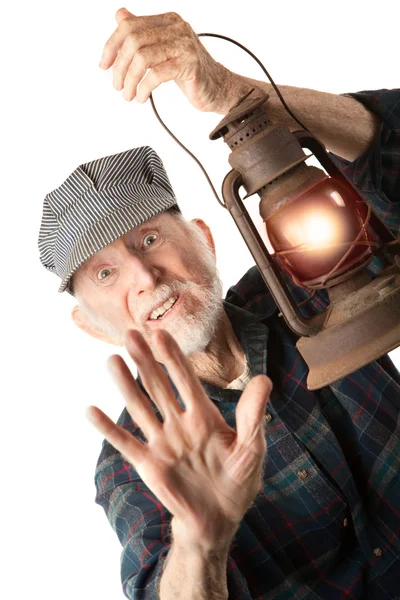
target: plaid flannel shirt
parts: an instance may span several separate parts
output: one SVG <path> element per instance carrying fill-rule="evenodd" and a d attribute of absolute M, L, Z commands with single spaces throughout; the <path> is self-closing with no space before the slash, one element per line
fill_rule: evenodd
<path fill-rule="evenodd" d="M 249 600 L 299 598 L 330 600 L 368 598 L 382 600 L 400 598 L 400 435 L 399 420 L 400 398 L 400 375 L 387 355 L 318 391 L 309 391 L 306 386 L 307 366 L 295 346 L 297 338 L 278 316 L 278 310 L 255 266 L 228 292 L 224 306 L 254 374 L 268 374 L 274 385 L 265 420 L 265 432 L 268 449 L 262 489 L 243 518 L 231 547 L 227 564 L 229 600 Z M 172 516 L 118 452 L 104 440 L 95 475 L 96 502 L 102 506 L 123 547 L 121 559 L 121 580 L 126 598 L 140 600 L 157 600 L 157 587 L 171 542 L 169 524 Z M 400 90 L 351 94 L 383 118 L 379 134 L 370 149 L 351 164 L 336 157 L 343 169 L 386 224 L 398 236 L 400 231 Z M 241 394 L 239 390 L 223 389 L 204 384 L 206 391 L 229 425 L 235 428 L 235 409 Z M 309 316 L 325 309 L 329 300 L 323 289 L 301 311 Z M 140 440 L 144 439 L 125 409 L 118 422 Z M 294 285 L 288 275 L 286 280 L 297 303 L 308 296 L 307 290 Z"/>

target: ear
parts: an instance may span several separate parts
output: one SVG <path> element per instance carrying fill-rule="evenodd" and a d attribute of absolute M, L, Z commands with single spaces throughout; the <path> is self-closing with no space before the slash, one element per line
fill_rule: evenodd
<path fill-rule="evenodd" d="M 206 238 L 213 253 L 216 257 L 215 243 L 210 229 L 206 223 L 201 219 L 197 218 L 191 220 L 191 222 L 195 224 L 202 232 Z"/>
<path fill-rule="evenodd" d="M 100 327 L 94 325 L 82 308 L 78 305 L 72 309 L 71 316 L 75 324 L 83 331 L 95 338 L 110 344 L 118 346 L 123 345 L 117 342 L 116 342 L 107 335 L 104 332 Z"/>

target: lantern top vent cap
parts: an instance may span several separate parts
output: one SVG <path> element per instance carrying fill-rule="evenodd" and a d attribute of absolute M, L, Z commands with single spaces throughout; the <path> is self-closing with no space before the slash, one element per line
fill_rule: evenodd
<path fill-rule="evenodd" d="M 259 89 L 254 88 L 244 96 L 231 108 L 227 114 L 210 134 L 209 137 L 211 140 L 215 140 L 225 135 L 228 131 L 228 125 L 236 121 L 239 121 L 244 119 L 258 108 L 262 106 L 268 99 L 269 95 L 264 93 Z"/>

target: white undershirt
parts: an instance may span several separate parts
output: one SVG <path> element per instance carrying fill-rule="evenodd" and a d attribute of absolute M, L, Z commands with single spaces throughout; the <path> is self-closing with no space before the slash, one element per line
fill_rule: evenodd
<path fill-rule="evenodd" d="M 245 368 L 243 372 L 239 377 L 228 384 L 225 389 L 231 389 L 244 390 L 247 385 L 252 377 L 252 374 L 247 362 L 246 358 L 245 361 Z"/>

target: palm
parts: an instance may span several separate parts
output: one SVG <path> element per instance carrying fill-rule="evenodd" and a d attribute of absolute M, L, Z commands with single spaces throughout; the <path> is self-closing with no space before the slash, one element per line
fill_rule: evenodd
<path fill-rule="evenodd" d="M 135 466 L 142 479 L 169 511 L 181 521 L 190 525 L 191 530 L 196 529 L 201 536 L 210 523 L 210 513 L 215 519 L 224 518 L 232 522 L 238 522 L 243 514 L 243 507 L 247 508 L 257 491 L 254 486 L 258 482 L 265 449 L 264 438 L 260 435 L 249 448 L 238 441 L 236 432 L 218 418 L 201 431 L 190 415 L 183 414 L 177 422 L 164 426 L 164 437 L 151 447 L 139 464 L 136 460 Z"/>
<path fill-rule="evenodd" d="M 236 431 L 227 425 L 216 407 L 205 394 L 189 362 L 182 354 L 173 339 L 165 331 L 158 334 L 157 349 L 186 406 L 186 410 L 182 410 L 173 393 L 167 377 L 141 336 L 132 332 L 127 344 L 127 348 L 138 367 L 144 386 L 163 416 L 163 423 L 156 417 L 147 398 L 140 390 L 124 361 L 116 356 L 113 363 L 118 383 L 126 398 L 128 411 L 142 430 L 149 443 L 143 444 L 122 428 L 117 426 L 97 408 L 93 414 L 98 428 L 134 467 L 144 482 L 160 501 L 188 530 L 199 536 L 211 535 L 221 523 L 238 524 L 260 487 L 262 466 L 266 448 L 262 424 L 262 417 L 270 387 L 270 380 L 263 376 L 254 377 L 241 396 L 236 411 Z"/>

